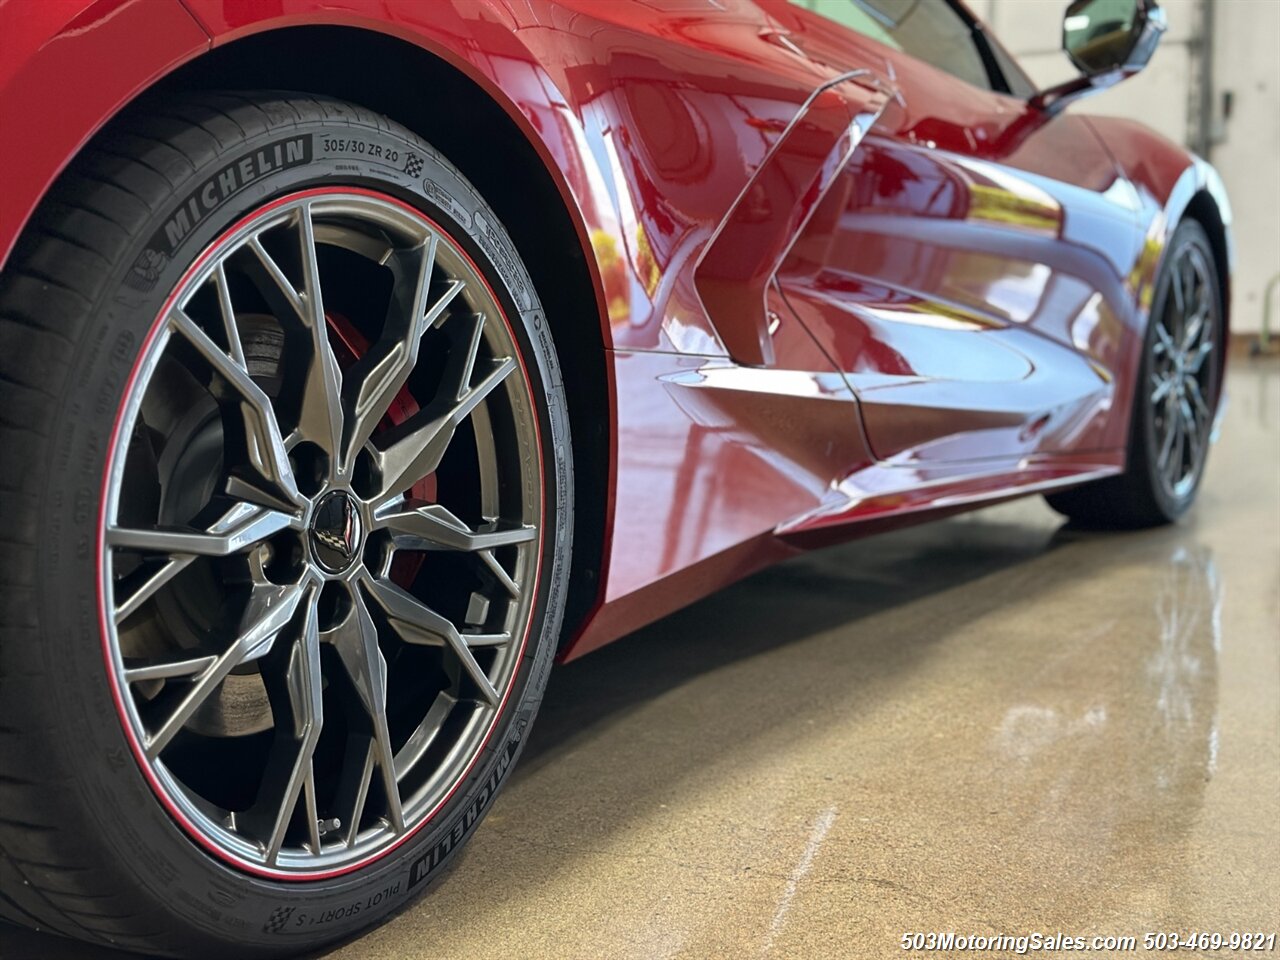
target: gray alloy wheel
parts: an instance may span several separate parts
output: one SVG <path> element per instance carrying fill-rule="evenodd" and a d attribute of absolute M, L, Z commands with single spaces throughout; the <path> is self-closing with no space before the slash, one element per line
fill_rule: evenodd
<path fill-rule="evenodd" d="M 121 417 L 104 500 L 103 616 L 121 701 L 148 777 L 178 821 L 221 857 L 255 873 L 297 878 L 328 874 L 373 860 L 437 810 L 479 755 L 511 685 L 528 623 L 540 535 L 541 481 L 535 467 L 514 452 L 534 444 L 535 413 L 517 350 L 492 292 L 460 247 L 416 209 L 375 194 L 341 189 L 307 191 L 265 206 L 217 239 L 179 286 L 138 360 Z M 472 494 L 454 513 L 445 503 L 455 476 Z M 328 280 L 338 273 L 362 277 L 360 289 Z"/>
<path fill-rule="evenodd" d="M 1170 266 L 1168 286 L 1161 312 L 1152 318 L 1154 337 L 1148 374 L 1150 416 L 1157 450 L 1155 468 L 1164 492 L 1175 501 L 1185 499 L 1197 484 L 1209 445 L 1214 416 L 1216 315 L 1214 310 L 1217 297 L 1205 251 L 1190 243 L 1177 250 Z"/>

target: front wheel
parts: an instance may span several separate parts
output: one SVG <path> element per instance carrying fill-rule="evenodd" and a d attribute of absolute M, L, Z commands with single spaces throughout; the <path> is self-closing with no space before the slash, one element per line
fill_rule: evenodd
<path fill-rule="evenodd" d="M 1178 226 L 1169 245 L 1156 284 L 1133 403 L 1126 473 L 1046 496 L 1049 505 L 1072 520 L 1093 526 L 1119 528 L 1145 527 L 1174 522 L 1190 508 L 1199 487 L 1207 459 L 1221 388 L 1223 337 L 1223 306 L 1213 253 L 1206 233 L 1198 222 L 1186 219 Z"/>
<path fill-rule="evenodd" d="M 515 761 L 541 698 L 562 620 L 572 524 L 568 420 L 554 349 L 529 277 L 495 215 L 452 166 L 404 128 L 343 102 L 266 94 L 211 96 L 124 119 L 80 158 L 39 211 L 0 284 L 0 460 L 7 548 L 0 559 L 0 916 L 96 942 L 174 956 L 273 956 L 309 951 L 375 924 L 425 889 L 475 830 Z"/>

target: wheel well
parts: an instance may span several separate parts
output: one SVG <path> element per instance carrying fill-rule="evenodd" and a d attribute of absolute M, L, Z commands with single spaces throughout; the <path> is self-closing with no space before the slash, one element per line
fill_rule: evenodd
<path fill-rule="evenodd" d="M 411 129 L 443 153 L 485 197 L 512 236 L 542 301 L 559 355 L 570 414 L 575 480 L 574 552 L 563 639 L 572 636 L 593 607 L 598 592 L 603 559 L 609 472 L 609 386 L 598 302 L 583 248 L 563 199 L 539 155 L 510 117 L 479 85 L 445 61 L 405 41 L 358 29 L 339 27 L 297 27 L 260 34 L 220 47 L 175 72 L 160 83 L 152 95 L 185 90 L 275 89 L 334 96 L 378 112 Z"/>

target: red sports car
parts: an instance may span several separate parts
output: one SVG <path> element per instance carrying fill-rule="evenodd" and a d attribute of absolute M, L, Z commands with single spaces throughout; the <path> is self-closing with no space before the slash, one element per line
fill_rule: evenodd
<path fill-rule="evenodd" d="M 175 957 L 270 957 L 309 951 L 379 923 L 431 886 L 490 809 L 527 736 L 554 660 L 573 659 L 750 571 L 810 547 L 1033 492 L 1079 523 L 1128 527 L 1170 522 L 1190 507 L 1203 471 L 1221 389 L 1231 260 L 1230 211 L 1212 168 L 1134 122 L 1078 116 L 1063 107 L 1142 68 L 1165 26 L 1152 0 L 1074 0 L 1061 36 L 1079 79 L 1040 91 L 959 0 L 0 0 L 0 129 L 6 149 L 0 238 L 0 916 L 86 940 Z"/>

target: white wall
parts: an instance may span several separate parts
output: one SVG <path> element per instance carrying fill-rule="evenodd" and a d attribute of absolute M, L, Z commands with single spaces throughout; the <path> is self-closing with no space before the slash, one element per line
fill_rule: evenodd
<path fill-rule="evenodd" d="M 1215 22 L 1214 71 L 1216 140 L 1209 157 L 1221 173 L 1233 202 L 1237 248 L 1233 322 L 1235 332 L 1257 331 L 1261 323 L 1263 290 L 1269 278 L 1280 272 L 1280 0 L 1213 0 Z M 1178 143 L 1194 145 L 1199 91 L 1200 41 L 1204 0 L 1161 0 L 1170 26 L 1152 63 L 1143 73 L 1070 109 L 1086 113 L 1120 115 L 1139 118 Z M 1038 84 L 1049 85 L 1072 76 L 1075 71 L 1059 48 L 1061 19 L 1067 0 L 969 0 L 970 8 L 987 23 Z M 1232 117 L 1221 119 L 1221 93 L 1230 90 L 1234 96 Z M 1280 302 L 1273 302 L 1274 324 L 1280 324 Z"/>
<path fill-rule="evenodd" d="M 1234 93 L 1233 116 L 1221 125 L 1221 143 L 1214 145 L 1210 157 L 1225 181 L 1233 203 L 1237 257 L 1234 326 L 1237 331 L 1256 330 L 1260 322 L 1264 284 L 1280 271 L 1280 3 L 1275 0 L 1218 0 L 1215 42 L 1215 86 Z M 1280 322 L 1280 292 L 1272 292 L 1272 332 Z"/>

